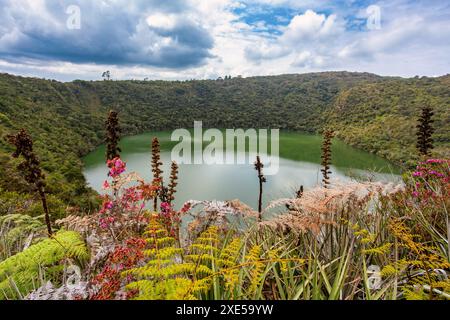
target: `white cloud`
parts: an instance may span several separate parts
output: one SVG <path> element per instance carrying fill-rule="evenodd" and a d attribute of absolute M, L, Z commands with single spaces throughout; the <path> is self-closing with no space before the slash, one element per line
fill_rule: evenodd
<path fill-rule="evenodd" d="M 289 56 L 290 60 L 289 67 L 306 69 L 325 67 L 327 63 L 335 53 L 335 47 L 338 41 L 343 34 L 344 30 L 344 23 L 334 14 L 329 15 L 319 14 L 311 10 L 308 10 L 304 13 L 293 17 L 290 22 L 283 30 L 282 35 L 275 39 L 264 39 L 258 44 L 251 44 L 245 51 L 247 59 L 259 63 L 263 60 L 272 60 L 284 57 Z"/>
<path fill-rule="evenodd" d="M 172 14 L 170 14 L 156 13 L 149 16 L 148 16 L 146 20 L 148 25 L 153 28 L 170 29 L 174 28 L 176 24 L 176 16 Z"/>
<path fill-rule="evenodd" d="M 325 14 L 318 14 L 311 10 L 307 10 L 304 14 L 295 16 L 289 24 L 286 31 L 283 36 L 282 40 L 294 43 L 300 41 L 306 40 L 323 39 L 335 34 L 337 34 L 341 32 L 344 27 L 336 22 L 336 15 L 332 14 L 327 17 Z"/>

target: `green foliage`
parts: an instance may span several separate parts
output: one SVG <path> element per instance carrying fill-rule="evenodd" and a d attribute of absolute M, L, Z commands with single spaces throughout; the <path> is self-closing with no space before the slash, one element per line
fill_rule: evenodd
<path fill-rule="evenodd" d="M 218 227 L 210 226 L 196 238 L 194 242 L 186 248 L 178 248 L 174 238 L 168 236 L 167 230 L 153 218 L 146 233 L 150 248 L 144 252 L 148 259 L 145 266 L 132 269 L 124 272 L 124 276 L 135 276 L 135 281 L 127 285 L 127 289 L 136 293 L 135 298 L 144 300 L 165 299 L 187 300 L 196 299 L 262 299 L 261 291 L 268 269 L 278 263 L 282 263 L 275 249 L 264 253 L 260 245 L 251 245 L 246 255 L 243 239 L 236 237 L 231 239 L 221 236 Z"/>
<path fill-rule="evenodd" d="M 334 132 L 331 130 L 325 130 L 323 134 L 322 150 L 321 163 L 322 167 L 321 171 L 323 177 L 322 182 L 325 188 L 329 183 L 330 185 L 330 174 L 332 173 L 330 169 L 331 168 L 332 154 L 331 150 L 332 144 L 332 140 L 334 136 Z"/>
<path fill-rule="evenodd" d="M 450 75 L 440 77 L 434 78 L 425 77 L 412 79 L 390 78 L 383 78 L 379 81 L 363 84 L 341 91 L 337 96 L 334 105 L 324 113 L 329 125 L 334 127 L 337 132 L 337 137 L 352 145 L 381 156 L 392 161 L 413 164 L 417 161 L 416 140 L 416 131 L 417 119 L 421 114 L 421 109 L 425 104 L 434 110 L 434 125 L 435 131 L 433 135 L 435 146 L 433 156 L 446 158 L 449 154 L 450 133 L 447 126 L 450 121 L 450 96 L 448 95 L 450 82 Z"/>
<path fill-rule="evenodd" d="M 42 206 L 38 197 L 36 194 L 21 193 L 12 191 L 5 191 L 0 188 L 0 216 L 15 213 L 37 217 L 42 216 L 44 213 Z M 50 212 L 51 219 L 54 221 L 65 217 L 66 204 L 64 202 L 54 195 L 51 194 L 47 196 L 47 202 Z"/>
<path fill-rule="evenodd" d="M 119 120 L 118 113 L 114 111 L 110 111 L 106 123 L 106 131 L 107 133 L 105 141 L 106 143 L 106 159 L 111 160 L 120 156 L 121 149 L 118 146 L 120 138 L 120 134 L 121 130 L 119 124 Z"/>
<path fill-rule="evenodd" d="M 89 256 L 88 250 L 84 242 L 78 233 L 70 231 L 60 231 L 51 238 L 44 240 L 5 260 L 0 263 L 0 298 L 5 298 L 10 299 L 24 296 L 37 287 L 39 287 L 43 280 L 58 280 L 64 267 L 63 259 L 71 259 L 80 262 L 85 261 Z"/>
<path fill-rule="evenodd" d="M 132 275 L 138 280 L 127 285 L 127 289 L 133 291 L 137 291 L 136 299 L 142 300 L 177 299 L 196 299 L 193 295 L 189 293 L 192 285 L 192 280 L 181 277 L 185 271 L 193 271 L 195 265 L 190 264 L 176 263 L 181 259 L 182 249 L 175 246 L 175 239 L 168 236 L 168 233 L 153 215 L 146 233 L 149 249 L 143 253 L 148 257 L 148 261 L 145 266 L 132 269 L 124 272 L 127 275 Z"/>

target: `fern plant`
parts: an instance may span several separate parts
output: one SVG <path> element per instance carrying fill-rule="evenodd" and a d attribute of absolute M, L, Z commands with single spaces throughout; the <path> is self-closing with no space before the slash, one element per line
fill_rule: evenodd
<path fill-rule="evenodd" d="M 46 279 L 57 279 L 63 270 L 64 266 L 61 261 L 65 259 L 74 259 L 81 263 L 85 261 L 89 258 L 89 252 L 82 238 L 78 233 L 71 231 L 60 231 L 51 238 L 44 240 L 5 260 L 0 263 L 0 299 L 16 299 L 24 296 L 37 287 L 39 283 Z"/>
<path fill-rule="evenodd" d="M 167 231 L 159 221 L 155 214 L 150 219 L 149 227 L 145 234 L 149 249 L 145 250 L 144 253 L 148 260 L 145 266 L 134 268 L 124 272 L 124 276 L 132 276 L 137 280 L 128 284 L 126 288 L 131 291 L 136 292 L 135 299 L 142 300 L 160 300 L 164 299 L 175 300 L 186 300 L 197 299 L 194 295 L 196 291 L 194 287 L 195 280 L 185 275 L 195 273 L 196 265 L 192 262 L 182 263 L 183 249 L 176 247 L 176 242 L 175 238 L 169 236 Z M 203 273 L 208 272 L 207 268 L 201 268 Z"/>
<path fill-rule="evenodd" d="M 390 223 L 389 227 L 392 233 L 397 240 L 399 249 L 403 251 L 403 258 L 386 265 L 381 272 L 384 277 L 397 276 L 403 276 L 405 279 L 401 289 L 405 298 L 411 300 L 419 300 L 439 298 L 450 299 L 450 280 L 447 278 L 446 271 L 450 269 L 450 264 L 445 258 L 441 256 L 436 248 L 418 240 L 418 236 L 412 234 L 411 230 L 400 218 L 393 218 Z"/>
<path fill-rule="evenodd" d="M 135 281 L 128 284 L 126 288 L 130 291 L 136 293 L 135 299 L 149 300 L 160 299 L 175 299 L 179 300 L 194 299 L 210 300 L 237 299 L 258 299 L 263 298 L 262 291 L 265 280 L 269 271 L 280 263 L 286 268 L 286 262 L 273 251 L 265 253 L 260 245 L 251 245 L 246 253 L 245 240 L 238 237 L 222 237 L 219 228 L 215 226 L 210 226 L 197 237 L 190 246 L 185 249 L 179 248 L 174 238 L 169 236 L 167 231 L 155 215 L 151 219 L 146 235 L 149 248 L 144 253 L 148 260 L 145 265 L 124 272 L 123 276 L 134 277 Z"/>

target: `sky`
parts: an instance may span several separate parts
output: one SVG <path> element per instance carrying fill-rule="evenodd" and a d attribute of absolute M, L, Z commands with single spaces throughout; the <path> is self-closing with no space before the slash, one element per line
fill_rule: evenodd
<path fill-rule="evenodd" d="M 102 73 L 109 69 L 112 80 L 131 79 L 160 79 L 169 80 L 214 79 L 227 75 L 248 77 L 252 76 L 347 70 L 403 77 L 424 76 L 437 76 L 450 73 L 450 0 L 434 0 L 413 1 L 407 0 L 370 1 L 342 0 L 95 0 L 0 0 L 0 72 L 66 81 L 102 79 Z"/>

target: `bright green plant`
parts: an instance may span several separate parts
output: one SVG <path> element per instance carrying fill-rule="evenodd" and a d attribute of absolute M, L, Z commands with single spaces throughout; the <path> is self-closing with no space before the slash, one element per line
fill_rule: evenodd
<path fill-rule="evenodd" d="M 79 234 L 72 231 L 60 231 L 50 238 L 46 239 L 11 257 L 0 263 L 0 299 L 11 299 L 23 297 L 38 286 L 45 280 L 59 279 L 64 267 L 64 260 L 69 259 L 81 263 L 89 258 L 89 253 L 87 247 Z"/>

